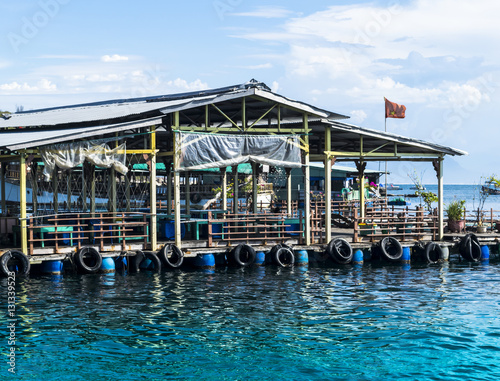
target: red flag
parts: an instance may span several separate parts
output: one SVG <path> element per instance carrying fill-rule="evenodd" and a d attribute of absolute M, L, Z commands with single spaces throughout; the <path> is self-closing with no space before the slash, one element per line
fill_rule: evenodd
<path fill-rule="evenodd" d="M 406 108 L 404 105 L 400 105 L 396 103 L 392 102 L 391 102 L 384 97 L 385 103 L 385 117 L 388 118 L 405 118 L 405 114 Z"/>

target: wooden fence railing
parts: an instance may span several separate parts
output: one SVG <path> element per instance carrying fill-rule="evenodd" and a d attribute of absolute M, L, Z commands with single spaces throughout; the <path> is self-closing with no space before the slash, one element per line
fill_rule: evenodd
<path fill-rule="evenodd" d="M 28 254 L 33 255 L 36 248 L 54 247 L 56 252 L 63 246 L 75 246 L 79 249 L 86 245 L 98 246 L 100 250 L 104 250 L 104 245 L 112 244 L 117 246 L 121 245 L 124 251 L 127 241 L 135 240 L 147 244 L 149 237 L 149 224 L 150 214 L 142 213 L 97 213 L 93 214 L 63 214 L 34 217 L 27 218 Z M 16 242 L 19 232 L 19 225 L 14 233 Z"/>

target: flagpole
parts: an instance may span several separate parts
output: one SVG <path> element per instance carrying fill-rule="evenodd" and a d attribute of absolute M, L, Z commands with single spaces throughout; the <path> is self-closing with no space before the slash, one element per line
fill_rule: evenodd
<path fill-rule="evenodd" d="M 385 162 L 385 188 L 386 200 L 388 197 L 387 178 L 387 159 Z M 387 118 L 384 111 L 385 121 L 385 132 L 387 132 Z"/>

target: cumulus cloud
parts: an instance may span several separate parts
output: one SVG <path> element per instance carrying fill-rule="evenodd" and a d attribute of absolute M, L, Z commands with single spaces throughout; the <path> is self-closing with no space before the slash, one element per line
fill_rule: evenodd
<path fill-rule="evenodd" d="M 42 79 L 35 84 L 36 85 L 31 85 L 26 82 L 23 83 L 19 83 L 15 81 L 10 83 L 0 84 L 0 90 L 6 94 L 10 94 L 37 93 L 52 92 L 57 90 L 57 86 L 47 79 Z"/>
<path fill-rule="evenodd" d="M 367 114 L 362 110 L 354 110 L 350 112 L 351 117 L 349 121 L 350 122 L 351 122 L 354 124 L 360 124 L 367 118 Z"/>
<path fill-rule="evenodd" d="M 115 55 L 105 55 L 101 57 L 101 61 L 104 62 L 117 62 L 128 61 L 129 59 L 129 58 L 125 56 L 121 56 L 117 54 L 113 54 Z"/>

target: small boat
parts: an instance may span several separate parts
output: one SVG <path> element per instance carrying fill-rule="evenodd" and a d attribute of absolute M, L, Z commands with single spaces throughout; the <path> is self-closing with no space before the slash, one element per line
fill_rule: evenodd
<path fill-rule="evenodd" d="M 426 190 L 425 186 L 421 185 L 417 185 L 419 186 L 413 186 L 409 188 L 412 190 Z"/>
<path fill-rule="evenodd" d="M 500 193 L 500 185 L 496 182 L 492 180 L 487 180 L 483 186 L 482 184 L 482 192 L 491 195 L 499 195 Z"/>

